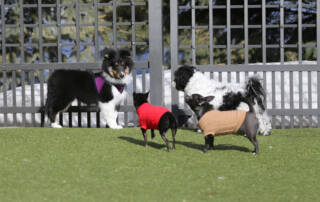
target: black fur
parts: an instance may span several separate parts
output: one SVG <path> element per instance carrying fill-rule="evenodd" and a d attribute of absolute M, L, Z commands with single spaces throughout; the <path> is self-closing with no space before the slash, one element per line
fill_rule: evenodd
<path fill-rule="evenodd" d="M 173 141 L 172 139 L 172 148 L 174 151 L 175 147 L 175 137 L 177 130 L 178 125 L 176 119 L 172 113 L 170 112 L 166 112 L 160 119 L 159 123 L 158 124 L 158 129 L 161 136 L 163 140 L 166 144 L 167 150 L 169 153 L 169 147 L 168 140 L 165 135 L 165 134 L 169 128 L 171 129 Z M 149 93 L 135 93 L 134 91 L 133 95 L 133 99 L 135 108 L 137 109 L 143 104 L 147 102 L 148 102 L 148 97 Z M 146 147 L 147 145 L 147 139 L 146 130 L 145 130 L 141 128 L 142 134 L 144 138 L 144 143 Z M 154 131 L 155 130 L 151 129 L 151 137 L 154 138 Z"/>
<path fill-rule="evenodd" d="M 176 70 L 174 74 L 174 81 L 176 85 L 176 89 L 180 91 L 184 91 L 185 88 L 189 80 L 193 75 L 195 73 L 196 69 L 195 67 L 185 65 Z"/>
<path fill-rule="evenodd" d="M 114 98 L 112 92 L 112 85 L 115 85 L 106 79 L 105 82 L 101 90 L 100 95 L 97 90 L 94 79 L 97 76 L 103 76 L 103 74 L 107 74 L 116 82 L 121 83 L 121 79 L 128 74 L 130 74 L 134 63 L 130 57 L 130 52 L 126 50 L 118 50 L 109 49 L 103 52 L 102 72 L 95 74 L 89 71 L 71 70 L 66 70 L 62 69 L 54 71 L 50 76 L 47 83 L 48 92 L 47 93 L 47 98 L 44 109 L 42 108 L 48 116 L 52 124 L 55 120 L 57 113 L 66 109 L 71 102 L 75 99 L 87 104 L 92 104 L 100 102 L 108 102 Z M 112 68 L 113 72 L 119 76 L 118 78 L 113 78 L 108 69 L 108 68 Z M 43 124 L 44 120 L 41 121 Z"/>
<path fill-rule="evenodd" d="M 255 77 L 251 77 L 248 81 L 248 82 L 246 86 L 246 93 L 245 97 L 249 99 L 250 103 L 254 103 L 255 98 L 257 101 L 257 103 L 264 112 L 265 108 L 265 96 L 266 98 L 265 92 L 263 88 L 259 79 Z"/>
<path fill-rule="evenodd" d="M 240 92 L 236 93 L 230 92 L 223 96 L 223 103 L 218 109 L 218 110 L 223 111 L 233 110 L 237 109 L 237 108 L 242 101 L 244 97 Z"/>

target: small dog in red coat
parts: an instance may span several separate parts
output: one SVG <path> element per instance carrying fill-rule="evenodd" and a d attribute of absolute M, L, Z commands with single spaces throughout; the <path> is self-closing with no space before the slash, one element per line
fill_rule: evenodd
<path fill-rule="evenodd" d="M 136 110 L 139 117 L 139 122 L 143 137 L 144 137 L 144 143 L 147 147 L 147 140 L 146 131 L 151 128 L 151 137 L 154 138 L 154 131 L 155 129 L 159 130 L 160 135 L 166 144 L 167 150 L 169 152 L 168 140 L 165 135 L 168 129 L 171 128 L 172 136 L 173 139 L 172 144 L 172 149 L 175 150 L 175 137 L 177 130 L 177 123 L 176 119 L 169 109 L 159 106 L 155 106 L 148 103 L 148 97 L 149 93 L 137 93 L 133 92 L 133 99 Z"/>

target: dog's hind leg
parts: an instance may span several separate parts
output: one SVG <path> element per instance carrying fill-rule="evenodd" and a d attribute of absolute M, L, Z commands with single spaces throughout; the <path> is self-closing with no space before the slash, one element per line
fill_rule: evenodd
<path fill-rule="evenodd" d="M 175 135 L 176 137 L 177 128 L 171 128 L 172 138 L 172 150 L 175 150 Z"/>
<path fill-rule="evenodd" d="M 168 153 L 170 151 L 169 147 L 168 140 L 165 135 L 165 132 L 160 132 L 160 134 L 164 142 L 166 143 L 167 151 Z"/>
<path fill-rule="evenodd" d="M 207 135 L 203 138 L 205 138 L 205 146 L 203 152 L 205 153 L 211 148 L 211 144 L 213 148 L 213 136 L 211 135 Z"/>
<path fill-rule="evenodd" d="M 259 149 L 258 142 L 256 138 L 256 134 L 254 134 L 250 132 L 247 132 L 250 134 L 247 134 L 247 136 L 250 141 L 254 146 L 254 151 L 252 153 L 255 155 L 259 153 Z"/>
<path fill-rule="evenodd" d="M 147 137 L 146 130 L 141 128 L 142 134 L 144 138 L 144 145 L 146 148 L 147 144 Z"/>
<path fill-rule="evenodd" d="M 208 139 L 209 138 L 208 142 L 209 144 L 209 149 L 212 150 L 214 149 L 214 136 L 213 135 L 209 135 Z"/>
<path fill-rule="evenodd" d="M 155 136 L 154 129 L 151 129 L 151 138 L 153 139 Z"/>

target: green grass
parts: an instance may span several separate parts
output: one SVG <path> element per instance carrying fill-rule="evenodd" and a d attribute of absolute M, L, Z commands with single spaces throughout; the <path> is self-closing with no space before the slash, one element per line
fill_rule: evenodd
<path fill-rule="evenodd" d="M 267 137 L 259 136 L 260 154 L 255 156 L 250 153 L 254 146 L 245 138 L 231 135 L 216 138 L 215 144 L 217 149 L 204 154 L 201 151 L 204 141 L 202 135 L 186 130 L 178 130 L 176 150 L 168 153 L 160 136 L 156 132 L 156 138 L 152 140 L 148 132 L 149 147 L 143 147 L 143 138 L 138 128 L 125 129 L 121 130 L 69 128 L 59 129 L 39 128 L 0 129 L 0 201 L 153 201 L 283 201 L 319 201 L 320 189 L 320 129 L 274 130 L 272 135 Z M 171 141 L 171 132 L 167 136 Z"/>

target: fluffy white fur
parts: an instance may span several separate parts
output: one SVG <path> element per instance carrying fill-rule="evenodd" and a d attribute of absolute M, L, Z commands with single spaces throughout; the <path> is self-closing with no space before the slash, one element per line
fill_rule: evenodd
<path fill-rule="evenodd" d="M 105 103 L 101 102 L 98 103 L 100 109 L 103 117 L 107 123 L 110 128 L 115 129 L 122 129 L 123 127 L 117 123 L 118 111 L 116 110 L 116 106 L 120 105 L 125 99 L 127 95 L 126 88 L 121 94 L 115 86 L 112 86 L 112 89 L 113 99 L 108 102 Z M 117 80 L 111 77 L 107 74 L 103 73 L 104 78 L 108 81 L 112 83 L 121 84 L 125 84 L 125 85 L 129 84 L 132 80 L 132 76 L 131 75 L 127 75 L 121 80 Z"/>
<path fill-rule="evenodd" d="M 226 93 L 231 92 L 244 92 L 246 84 L 244 83 L 232 83 L 218 82 L 210 79 L 200 72 L 195 72 L 188 82 L 185 88 L 184 92 L 189 96 L 193 94 L 197 93 L 203 96 L 208 96 L 212 95 L 216 97 L 210 102 L 215 109 L 219 108 L 223 102 L 223 97 Z M 256 103 L 254 106 L 256 113 L 256 115 L 259 121 L 259 132 L 264 135 L 268 135 L 271 130 L 271 124 L 270 119 L 266 112 L 260 109 Z M 248 111 L 249 109 L 246 103 L 241 103 L 237 109 L 242 110 Z"/>

